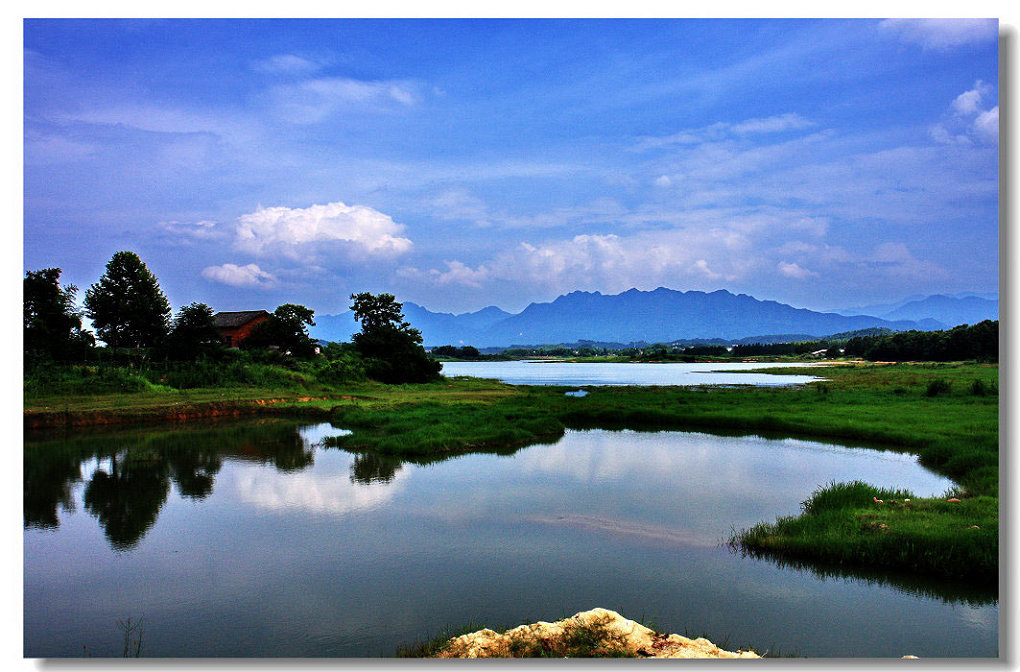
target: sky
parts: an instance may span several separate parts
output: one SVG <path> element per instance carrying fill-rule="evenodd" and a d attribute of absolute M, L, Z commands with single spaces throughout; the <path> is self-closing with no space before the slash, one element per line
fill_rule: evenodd
<path fill-rule="evenodd" d="M 575 290 L 617 293 L 628 289 L 727 290 L 819 310 L 894 302 L 908 296 L 999 289 L 998 24 L 994 20 L 34 20 L 24 21 L 24 271 L 57 266 L 84 294 L 117 250 L 135 250 L 156 275 L 175 310 L 196 300 L 220 310 L 269 309 L 290 301 L 329 315 L 346 311 L 351 292 L 389 292 L 438 312 L 466 312 L 493 304 L 512 312 Z"/>

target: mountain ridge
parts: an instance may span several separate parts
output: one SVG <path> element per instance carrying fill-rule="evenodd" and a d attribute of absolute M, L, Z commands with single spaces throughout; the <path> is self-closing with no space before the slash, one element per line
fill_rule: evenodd
<path fill-rule="evenodd" d="M 943 321 L 927 315 L 942 312 L 951 317 L 961 313 L 953 308 L 966 307 L 968 317 L 997 320 L 998 302 L 975 297 L 960 298 L 935 295 L 904 303 L 884 305 L 897 307 L 885 316 L 844 314 L 809 310 L 722 289 L 709 292 L 694 290 L 683 291 L 660 287 L 653 290 L 630 289 L 615 295 L 576 290 L 547 302 L 533 302 L 516 315 L 493 306 L 462 314 L 433 312 L 413 302 L 403 302 L 405 318 L 422 333 L 425 345 L 472 345 L 485 348 L 566 343 L 584 340 L 614 342 L 669 342 L 685 339 L 713 339 L 736 340 L 768 334 L 806 334 L 814 337 L 875 327 L 902 330 L 914 329 L 929 330 L 947 328 L 963 322 Z M 311 336 L 325 340 L 347 340 L 360 329 L 351 312 L 317 317 Z"/>

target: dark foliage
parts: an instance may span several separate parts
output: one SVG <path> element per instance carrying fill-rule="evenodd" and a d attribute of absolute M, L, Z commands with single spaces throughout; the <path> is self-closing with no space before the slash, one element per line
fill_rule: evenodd
<path fill-rule="evenodd" d="M 438 356 L 470 360 L 476 360 L 481 358 L 481 354 L 477 348 L 473 346 L 466 346 L 460 347 L 449 345 L 444 345 L 432 349 L 432 355 Z"/>
<path fill-rule="evenodd" d="M 859 356 L 872 361 L 974 361 L 997 362 L 999 346 L 998 321 L 986 320 L 972 326 L 962 325 L 944 331 L 906 331 L 874 337 L 858 337 L 850 339 L 846 345 L 846 355 Z"/>
<path fill-rule="evenodd" d="M 61 268 L 48 268 L 38 271 L 27 271 L 23 284 L 24 346 L 26 363 L 51 360 L 85 359 L 95 343 L 92 334 L 82 329 L 81 317 L 73 304 L 77 289 L 73 284 L 60 288 L 59 279 Z"/>
<path fill-rule="evenodd" d="M 420 332 L 404 320 L 401 304 L 390 294 L 373 295 L 369 293 L 351 294 L 354 303 L 351 308 L 357 320 L 362 323 L 362 330 L 353 336 L 353 341 L 364 362 L 367 375 L 374 380 L 386 383 L 421 383 L 439 379 L 441 364 L 425 353 Z"/>
<path fill-rule="evenodd" d="M 168 358 L 178 360 L 193 360 L 214 355 L 223 350 L 219 332 L 214 325 L 212 308 L 203 303 L 193 303 L 180 309 L 174 321 L 174 325 L 167 340 L 166 349 Z"/>
<path fill-rule="evenodd" d="M 88 316 L 93 322 L 98 336 L 112 348 L 127 346 L 137 348 L 158 345 L 167 335 L 171 311 L 170 306 L 160 287 L 157 279 L 134 252 L 122 251 L 114 254 L 106 268 L 106 272 L 86 293 L 84 304 Z"/>

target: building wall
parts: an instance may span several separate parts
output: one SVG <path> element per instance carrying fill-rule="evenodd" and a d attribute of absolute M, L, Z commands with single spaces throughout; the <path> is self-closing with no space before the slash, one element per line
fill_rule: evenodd
<path fill-rule="evenodd" d="M 221 329 L 220 332 L 226 344 L 232 347 L 238 347 L 243 340 L 248 337 L 255 326 L 267 320 L 267 316 L 261 315 L 238 327 Z"/>

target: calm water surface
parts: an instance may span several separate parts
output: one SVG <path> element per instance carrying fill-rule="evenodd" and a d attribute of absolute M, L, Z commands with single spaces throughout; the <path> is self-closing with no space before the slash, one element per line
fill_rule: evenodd
<path fill-rule="evenodd" d="M 802 384 L 820 379 L 810 375 L 784 375 L 745 373 L 750 370 L 783 367 L 811 367 L 815 365 L 800 363 L 765 363 L 743 362 L 721 363 L 576 363 L 549 361 L 508 361 L 504 362 L 443 362 L 442 373 L 447 376 L 465 376 L 497 379 L 510 384 L 560 385 L 740 385 L 773 386 Z"/>
<path fill-rule="evenodd" d="M 123 642 L 117 619 L 142 619 L 144 656 L 391 656 L 397 647 L 469 622 L 505 627 L 603 606 L 674 632 L 706 635 L 718 642 L 811 656 L 995 656 L 998 610 L 994 593 L 903 576 L 833 574 L 821 568 L 792 567 L 739 556 L 720 544 L 733 529 L 797 512 L 801 501 L 818 485 L 857 478 L 879 485 L 911 488 L 918 496 L 941 493 L 952 484 L 900 454 L 802 441 L 675 432 L 570 431 L 554 445 L 534 445 L 509 456 L 472 455 L 421 465 L 320 447 L 320 437 L 341 431 L 328 426 L 264 420 L 207 427 L 77 434 L 27 441 L 25 454 L 24 645 L 28 657 L 120 655 Z"/>

